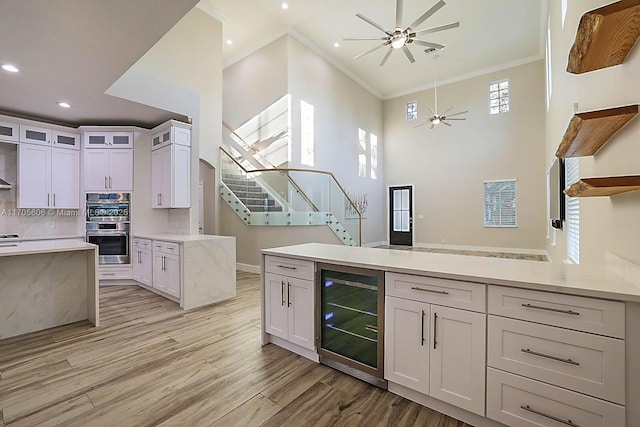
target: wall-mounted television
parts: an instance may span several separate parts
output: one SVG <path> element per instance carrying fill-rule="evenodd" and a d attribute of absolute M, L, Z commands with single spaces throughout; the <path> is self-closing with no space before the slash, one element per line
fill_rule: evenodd
<path fill-rule="evenodd" d="M 564 160 L 560 158 L 556 158 L 555 157 L 549 170 L 549 195 L 550 219 L 552 227 L 558 229 L 562 229 L 565 216 L 565 196 L 564 192 L 565 186 L 565 175 Z"/>

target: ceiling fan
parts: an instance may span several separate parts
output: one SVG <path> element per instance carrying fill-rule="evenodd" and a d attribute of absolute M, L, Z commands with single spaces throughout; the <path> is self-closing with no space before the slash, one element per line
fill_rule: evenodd
<path fill-rule="evenodd" d="M 355 60 L 382 47 L 389 46 L 390 47 L 379 65 L 384 65 L 393 51 L 401 48 L 411 63 L 415 63 L 415 58 L 407 46 L 412 43 L 430 48 L 430 51 L 444 49 L 444 45 L 415 39 L 418 34 L 426 34 L 433 33 L 459 27 L 459 22 L 444 25 L 416 31 L 415 28 L 419 26 L 427 19 L 434 14 L 446 4 L 443 0 L 439 1 L 407 27 L 402 27 L 403 0 L 396 0 L 396 21 L 394 30 L 387 30 L 383 27 L 360 13 L 356 14 L 356 16 L 385 33 L 385 37 L 371 38 L 346 38 L 345 41 L 373 40 L 383 40 L 383 43 L 365 52 L 354 57 Z"/>
<path fill-rule="evenodd" d="M 467 120 L 463 117 L 451 117 L 468 113 L 468 110 L 450 114 L 446 114 L 453 109 L 453 106 L 449 108 L 441 114 L 438 113 L 437 85 L 436 72 L 436 61 L 438 58 L 438 54 L 434 58 L 434 109 L 429 108 L 431 112 L 432 116 L 425 119 L 425 122 L 420 124 L 415 127 L 420 127 L 425 125 L 431 123 L 430 129 L 432 129 L 437 125 L 441 123 L 447 126 L 453 126 L 446 121 L 458 120 Z M 429 53 L 428 50 L 425 52 Z"/>

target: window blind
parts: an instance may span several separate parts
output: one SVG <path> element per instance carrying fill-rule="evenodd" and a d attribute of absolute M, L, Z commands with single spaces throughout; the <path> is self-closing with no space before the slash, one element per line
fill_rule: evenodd
<path fill-rule="evenodd" d="M 567 259 L 574 263 L 579 264 L 580 253 L 579 236 L 579 219 L 580 213 L 578 197 L 570 197 L 566 196 L 566 213 L 567 235 Z M 567 187 L 579 180 L 579 158 L 567 158 L 565 161 L 565 181 Z"/>
<path fill-rule="evenodd" d="M 516 187 L 517 179 L 507 180 L 484 181 L 484 227 L 517 227 L 517 218 Z"/>

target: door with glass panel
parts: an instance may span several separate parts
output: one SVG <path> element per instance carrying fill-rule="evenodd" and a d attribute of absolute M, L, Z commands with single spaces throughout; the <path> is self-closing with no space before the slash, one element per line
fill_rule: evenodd
<path fill-rule="evenodd" d="M 390 245 L 401 245 L 412 246 L 413 238 L 412 232 L 413 228 L 412 197 L 412 186 L 389 187 L 390 227 Z"/>

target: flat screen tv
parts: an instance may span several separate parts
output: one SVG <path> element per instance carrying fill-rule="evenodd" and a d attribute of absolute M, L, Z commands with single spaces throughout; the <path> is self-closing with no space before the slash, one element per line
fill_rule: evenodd
<path fill-rule="evenodd" d="M 551 226 L 557 229 L 562 229 L 565 216 L 565 196 L 564 192 L 565 186 L 565 179 L 564 160 L 560 158 L 555 158 L 549 170 L 549 181 L 550 213 Z"/>

